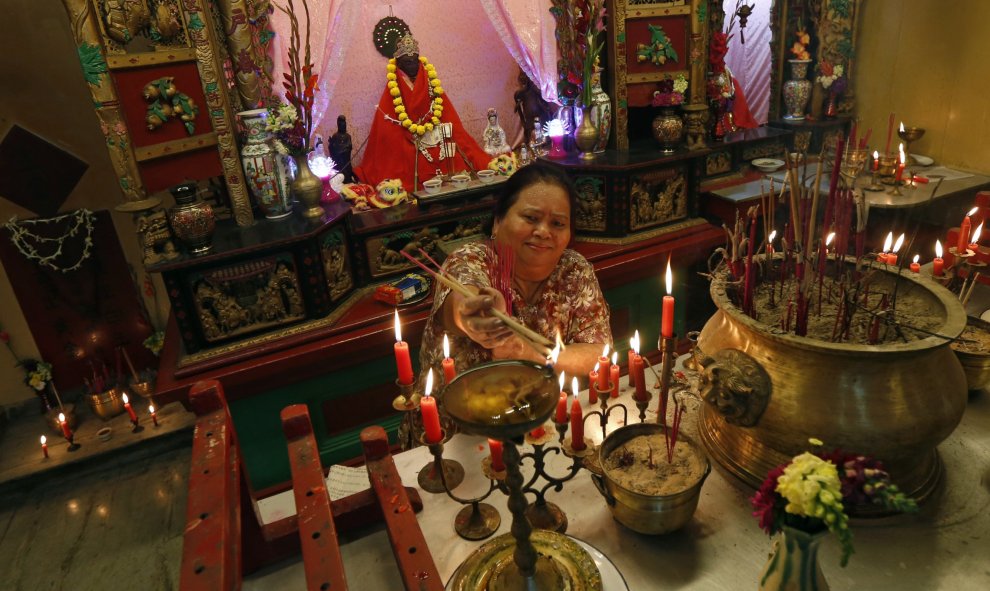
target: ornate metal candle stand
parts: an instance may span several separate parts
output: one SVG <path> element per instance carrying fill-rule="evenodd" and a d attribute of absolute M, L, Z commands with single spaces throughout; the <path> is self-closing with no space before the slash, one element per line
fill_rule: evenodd
<path fill-rule="evenodd" d="M 434 454 L 435 460 L 422 468 L 418 475 L 418 484 L 425 491 L 436 494 L 441 493 L 458 486 L 464 480 L 464 468 L 458 461 L 446 459 L 436 459 L 439 454 Z M 396 379 L 396 385 L 401 393 L 393 399 L 393 408 L 404 413 L 400 430 L 406 440 L 398 442 L 403 448 L 410 449 L 418 443 L 426 443 L 415 436 L 423 430 L 417 425 L 420 402 L 422 396 L 415 388 L 415 381 L 407 385 L 399 383 Z M 447 439 L 442 438 L 440 442 L 430 445 L 431 453 L 435 444 L 442 455 L 442 443 Z"/>
<path fill-rule="evenodd" d="M 500 481 L 505 478 L 505 471 L 495 472 L 491 469 L 490 460 L 483 468 L 490 481 L 490 489 L 481 495 L 470 499 L 462 498 L 454 495 L 451 489 L 457 486 L 451 484 L 446 477 L 447 470 L 438 470 L 434 468 L 433 472 L 439 475 L 439 481 L 443 491 L 453 500 L 466 506 L 456 515 L 454 523 L 455 532 L 463 538 L 474 541 L 484 539 L 492 535 L 500 527 L 501 519 L 499 512 L 495 507 L 483 501 L 489 497 L 493 491 L 500 487 Z M 431 444 L 425 442 L 425 435 L 420 438 L 421 443 L 427 445 L 434 459 L 430 466 L 436 466 L 449 461 L 442 458 L 443 446 L 442 441 L 447 440 L 445 431 L 441 443 Z M 419 474 L 421 487 L 426 466 Z M 464 472 L 460 467 L 459 478 L 463 480 Z"/>

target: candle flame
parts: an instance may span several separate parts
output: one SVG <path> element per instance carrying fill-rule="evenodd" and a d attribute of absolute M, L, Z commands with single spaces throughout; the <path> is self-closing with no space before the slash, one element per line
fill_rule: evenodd
<path fill-rule="evenodd" d="M 905 235 L 902 233 L 897 239 L 895 243 L 891 252 L 896 253 L 902 245 L 904 241 Z"/>
<path fill-rule="evenodd" d="M 671 268 L 670 259 L 668 256 L 668 260 L 665 278 L 666 282 L 666 291 L 667 295 L 671 295 L 672 291 L 672 273 Z"/>
<path fill-rule="evenodd" d="M 123 395 L 122 393 L 122 399 L 124 403 L 124 404 L 128 404 L 129 402 L 128 396 L 125 392 Z"/>
<path fill-rule="evenodd" d="M 564 390 L 564 385 L 566 380 L 564 371 L 560 371 L 562 372 L 559 375 L 559 386 L 561 391 L 563 392 Z"/>
<path fill-rule="evenodd" d="M 935 250 L 936 258 L 942 258 L 943 252 L 942 246 L 939 240 L 936 240 Z"/>
<path fill-rule="evenodd" d="M 154 414 L 155 413 L 155 409 L 153 405 L 149 405 L 148 411 L 150 414 Z"/>
<path fill-rule="evenodd" d="M 594 365 L 593 372 L 597 374 L 600 368 L 600 362 L 596 362 L 595 367 Z"/>
<path fill-rule="evenodd" d="M 892 245 L 893 239 L 892 232 L 889 232 L 885 239 L 882 252 L 886 253 L 890 251 Z"/>
<path fill-rule="evenodd" d="M 550 357 L 551 365 L 555 365 L 563 348 L 563 344 L 561 340 L 559 331 L 557 331 L 555 339 L 555 347 L 551 350 Z"/>
<path fill-rule="evenodd" d="M 826 247 L 830 245 L 833 240 L 835 236 L 835 232 L 831 232 L 827 235 L 825 243 Z"/>
<path fill-rule="evenodd" d="M 607 358 L 608 357 L 609 349 L 609 345 L 610 344 L 606 343 L 603 348 L 602 352 L 601 357 Z"/>
<path fill-rule="evenodd" d="M 982 232 L 983 226 L 983 221 L 977 227 L 973 234 L 972 239 L 970 243 L 973 244 L 977 244 Z"/>
<path fill-rule="evenodd" d="M 43 445 L 45 445 L 47 441 L 47 437 L 45 435 L 41 435 L 40 438 L 40 443 Z"/>
<path fill-rule="evenodd" d="M 432 391 L 433 385 L 433 372 L 432 368 L 430 368 L 427 375 L 425 387 L 424 392 L 424 396 L 430 396 Z"/>
<path fill-rule="evenodd" d="M 913 263 L 918 263 L 920 259 L 920 255 L 919 254 L 915 254 L 913 258 Z"/>
<path fill-rule="evenodd" d="M 398 314 L 398 310 L 395 308 L 394 315 L 394 325 L 395 337 L 397 342 L 402 342 L 401 333 L 401 326 Z"/>
<path fill-rule="evenodd" d="M 617 365 L 618 352 L 614 352 L 612 353 L 611 362 L 613 365 Z"/>
<path fill-rule="evenodd" d="M 575 397 L 576 401 L 578 398 L 579 389 L 578 386 L 578 381 L 576 376 L 572 377 L 572 392 Z"/>
<path fill-rule="evenodd" d="M 768 238 L 768 243 L 772 245 L 777 233 L 774 229 L 770 234 Z"/>
<path fill-rule="evenodd" d="M 58 415 L 58 420 L 60 423 L 64 423 L 66 419 L 65 418 L 65 414 L 60 412 Z"/>
<path fill-rule="evenodd" d="M 966 217 L 969 217 L 977 213 L 978 209 L 979 209 L 978 206 L 974 206 L 966 215 Z"/>
<path fill-rule="evenodd" d="M 450 346 L 448 336 L 445 331 L 443 338 L 443 353 L 445 358 L 450 358 Z"/>
<path fill-rule="evenodd" d="M 879 153 L 876 149 L 873 154 L 874 160 L 877 160 L 879 157 Z"/>
<path fill-rule="evenodd" d="M 630 339 L 630 347 L 638 356 L 640 345 L 640 339 L 639 334 L 637 329 L 634 334 L 634 337 Z"/>
<path fill-rule="evenodd" d="M 903 123 L 901 120 L 899 128 L 899 132 L 902 132 L 902 134 L 905 130 L 905 128 Z"/>

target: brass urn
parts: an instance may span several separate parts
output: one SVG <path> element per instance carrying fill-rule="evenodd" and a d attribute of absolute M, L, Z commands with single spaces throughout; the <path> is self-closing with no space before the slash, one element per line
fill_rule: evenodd
<path fill-rule="evenodd" d="M 290 187 L 293 194 L 303 207 L 302 213 L 304 217 L 311 219 L 318 219 L 325 213 L 319 202 L 323 191 L 323 181 L 311 171 L 308 161 L 308 155 L 299 155 L 294 157 L 296 168 L 296 178 L 291 182 Z"/>
<path fill-rule="evenodd" d="M 598 142 L 599 136 L 598 130 L 591 119 L 591 107 L 582 107 L 582 121 L 575 134 L 575 142 L 577 146 L 581 151 L 581 156 L 583 159 L 590 160 L 595 158 L 594 150 Z"/>
<path fill-rule="evenodd" d="M 891 285 L 899 281 L 900 293 L 915 292 L 926 312 L 938 321 L 931 335 L 914 341 L 869 345 L 825 341 L 783 332 L 747 316 L 729 299 L 729 277 L 718 273 L 710 286 L 711 296 L 718 309 L 700 333 L 698 344 L 703 396 L 708 404 L 702 406 L 699 433 L 713 460 L 755 489 L 770 470 L 809 448 L 809 436 L 824 441 L 828 450 L 837 447 L 851 453 L 869 454 L 882 461 L 901 490 L 921 501 L 933 492 L 943 470 L 935 449 L 959 424 L 967 401 L 966 377 L 949 343 L 967 326 L 964 309 L 951 292 L 929 279 L 877 269 Z"/>

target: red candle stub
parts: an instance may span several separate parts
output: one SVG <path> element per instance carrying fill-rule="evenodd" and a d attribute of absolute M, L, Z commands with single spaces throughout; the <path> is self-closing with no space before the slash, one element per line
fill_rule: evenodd
<path fill-rule="evenodd" d="M 598 401 L 598 396 L 597 391 L 600 363 L 596 363 L 594 369 L 589 374 L 589 386 L 588 390 L 589 396 L 589 404 L 596 404 Z"/>
<path fill-rule="evenodd" d="M 58 418 L 63 434 L 66 439 L 71 440 L 73 433 L 67 423 L 64 413 L 59 413 Z"/>
<path fill-rule="evenodd" d="M 562 371 L 559 376 L 559 383 L 561 391 L 556 410 L 554 420 L 555 423 L 562 424 L 567 422 L 567 394 L 564 390 L 565 377 L 565 373 Z"/>
<path fill-rule="evenodd" d="M 674 334 L 673 330 L 675 301 L 672 295 L 672 273 L 669 259 L 666 274 L 666 290 L 668 295 L 664 296 L 662 302 L 662 311 L 661 334 L 662 338 L 672 338 Z"/>
<path fill-rule="evenodd" d="M 585 449 L 584 436 L 584 420 L 583 413 L 577 393 L 577 380 L 573 377 L 572 386 L 572 390 L 574 393 L 574 399 L 571 406 L 570 415 L 571 437 L 571 448 L 576 451 L 581 451 Z"/>
<path fill-rule="evenodd" d="M 47 443 L 47 438 L 44 434 L 40 437 L 41 449 L 42 447 L 43 456 L 45 459 L 49 458 L 48 448 Z"/>
<path fill-rule="evenodd" d="M 942 277 L 944 273 L 944 261 L 942 258 L 943 252 L 941 243 L 937 239 L 935 247 L 935 252 L 936 256 L 933 262 L 932 272 L 934 277 Z"/>
<path fill-rule="evenodd" d="M 442 361 L 442 367 L 444 376 L 445 384 L 450 384 L 456 376 L 454 361 L 450 356 L 450 347 L 447 334 L 445 332 L 443 340 L 444 359 Z"/>
<path fill-rule="evenodd" d="M 914 273 L 920 273 L 920 266 L 919 261 L 920 255 L 915 255 L 910 266 L 910 270 Z"/>
<path fill-rule="evenodd" d="M 157 416 L 155 408 L 153 405 L 149 405 L 149 413 L 152 419 L 153 423 L 153 425 L 157 427 L 159 425 L 157 420 Z"/>
<path fill-rule="evenodd" d="M 122 399 L 124 403 L 124 407 L 128 414 L 132 423 L 138 424 L 138 418 L 129 401 L 128 397 L 126 393 L 122 394 Z"/>
<path fill-rule="evenodd" d="M 610 362 L 607 356 L 609 348 L 608 344 L 606 344 L 598 361 L 598 379 L 597 383 L 599 392 L 607 392 L 609 387 L 610 370 L 609 372 Z"/>
<path fill-rule="evenodd" d="M 432 388 L 433 376 L 431 368 L 428 372 L 424 396 L 421 398 L 420 405 L 421 415 L 423 422 L 427 444 L 432 444 L 440 442 L 442 438 L 442 432 L 436 400 L 433 396 L 430 395 Z"/>
<path fill-rule="evenodd" d="M 408 344 L 401 340 L 401 325 L 399 319 L 397 310 L 395 310 L 394 323 L 396 342 L 394 346 L 394 353 L 397 365 L 398 379 L 399 384 L 404 385 L 409 385 L 413 383 L 414 377 Z"/>
<path fill-rule="evenodd" d="M 488 442 L 490 450 L 491 464 L 492 471 L 499 472 L 504 471 L 506 468 L 503 459 L 503 442 L 489 438 Z"/>
<path fill-rule="evenodd" d="M 633 367 L 631 373 L 633 376 L 635 387 L 635 392 L 634 396 L 635 400 L 643 401 L 647 399 L 648 395 L 646 391 L 645 380 L 645 365 L 642 356 L 636 355 L 633 361 Z"/>
<path fill-rule="evenodd" d="M 545 427 L 541 425 L 530 432 L 530 436 L 535 439 L 539 439 L 545 436 L 546 432 Z"/>
<path fill-rule="evenodd" d="M 610 378 L 612 390 L 611 391 L 611 398 L 618 398 L 619 394 L 620 368 L 617 364 L 617 353 L 613 353 L 612 360 L 612 364 L 610 367 Z"/>

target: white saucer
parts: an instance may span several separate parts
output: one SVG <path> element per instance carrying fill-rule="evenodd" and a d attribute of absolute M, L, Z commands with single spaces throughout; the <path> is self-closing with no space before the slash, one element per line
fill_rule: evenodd
<path fill-rule="evenodd" d="M 585 541 L 571 536 L 567 536 L 570 537 L 589 553 L 592 557 L 601 574 L 603 586 L 603 591 L 629 591 L 629 587 L 618 569 L 610 559 L 595 547 Z"/>
<path fill-rule="evenodd" d="M 934 160 L 927 156 L 916 154 L 911 154 L 911 156 L 918 165 L 923 166 L 929 166 L 933 164 Z"/>
<path fill-rule="evenodd" d="M 990 309 L 988 309 L 981 314 L 980 319 L 984 320 L 985 321 L 990 321 Z"/>

